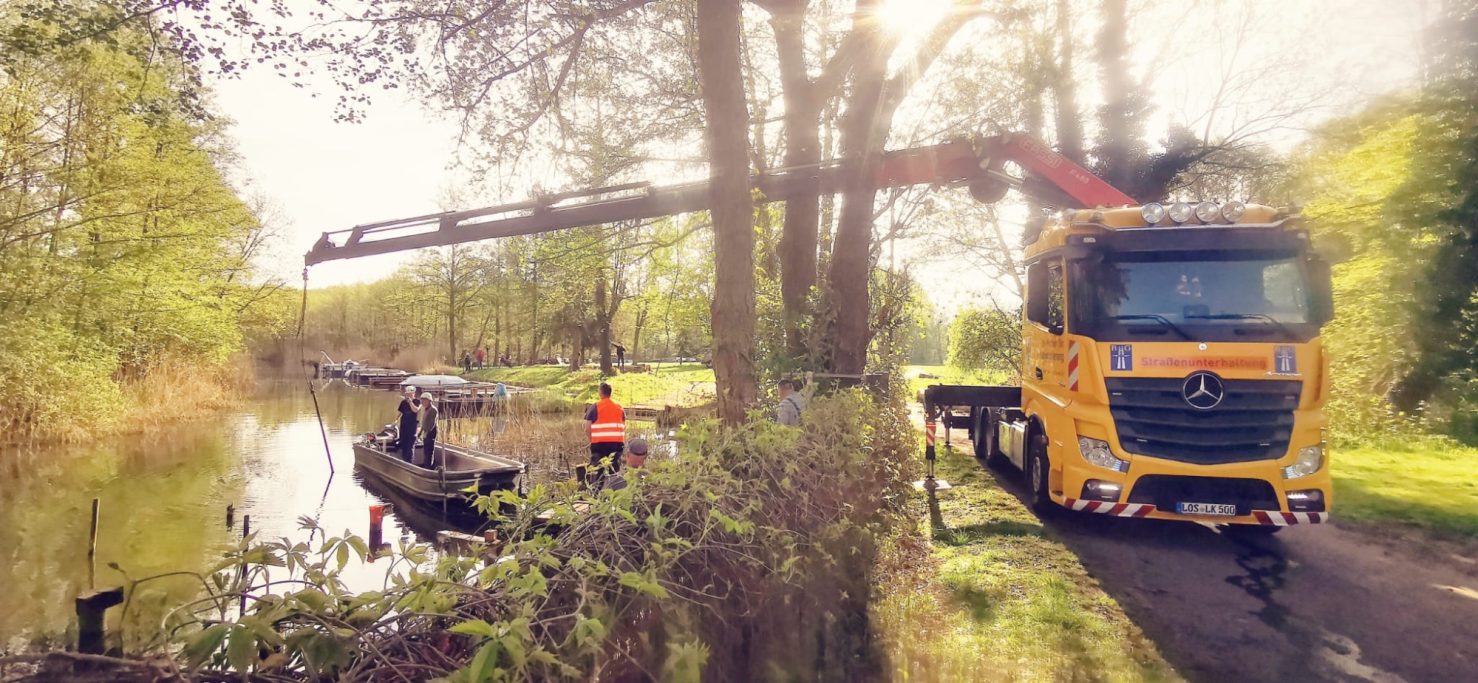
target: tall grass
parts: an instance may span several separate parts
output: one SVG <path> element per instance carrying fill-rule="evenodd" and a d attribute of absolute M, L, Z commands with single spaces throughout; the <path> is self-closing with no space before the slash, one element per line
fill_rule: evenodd
<path fill-rule="evenodd" d="M 123 378 L 105 374 L 105 367 L 77 363 L 48 381 L 21 382 L 18 387 L 0 393 L 0 443 L 29 449 L 46 444 L 73 443 L 109 436 L 149 431 L 180 420 L 204 417 L 230 407 L 255 383 L 255 373 L 249 357 L 240 354 L 224 364 L 175 357 L 152 364 L 145 370 Z"/>
<path fill-rule="evenodd" d="M 175 359 L 158 364 L 142 377 L 125 382 L 121 387 L 125 405 L 115 432 L 127 434 L 151 431 L 177 421 L 205 416 L 237 405 L 240 397 L 250 390 L 256 379 L 255 369 L 244 355 L 226 364 L 210 365 Z"/>

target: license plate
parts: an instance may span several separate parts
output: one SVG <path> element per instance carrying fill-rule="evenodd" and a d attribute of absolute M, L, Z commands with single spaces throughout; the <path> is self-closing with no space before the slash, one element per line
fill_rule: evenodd
<path fill-rule="evenodd" d="M 1236 504 L 1221 504 L 1190 502 L 1182 502 L 1177 504 L 1177 512 L 1181 514 L 1198 515 L 1231 516 L 1237 516 Z"/>

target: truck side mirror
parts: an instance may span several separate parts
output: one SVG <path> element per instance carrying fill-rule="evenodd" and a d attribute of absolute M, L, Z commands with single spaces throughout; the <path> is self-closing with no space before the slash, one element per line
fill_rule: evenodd
<path fill-rule="evenodd" d="M 1334 316 L 1334 309 L 1332 279 L 1332 269 L 1329 262 L 1319 258 L 1312 258 L 1307 261 L 1307 270 L 1310 280 L 1309 296 L 1310 300 L 1310 321 L 1322 326 L 1333 320 Z"/>

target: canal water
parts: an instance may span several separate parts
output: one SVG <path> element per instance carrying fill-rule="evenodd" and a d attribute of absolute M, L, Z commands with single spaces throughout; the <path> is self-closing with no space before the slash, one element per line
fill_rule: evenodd
<path fill-rule="evenodd" d="M 354 469 L 353 439 L 395 420 L 398 397 L 390 392 L 359 389 L 335 382 L 317 392 L 336 475 L 331 475 L 312 398 L 303 382 L 265 382 L 234 410 L 210 418 L 179 423 L 158 432 L 69 447 L 53 447 L 8 453 L 0 468 L 0 653 L 43 644 L 69 642 L 75 632 L 74 598 L 89 588 L 88 534 L 92 499 L 102 501 L 94 581 L 98 588 L 125 585 L 128 581 L 169 571 L 205 571 L 240 540 L 242 520 L 249 515 L 252 531 L 262 538 L 307 539 L 297 520 L 313 516 L 329 535 L 368 535 L 368 507 L 378 503 L 395 503 L 383 529 L 386 542 L 434 540 L 435 530 L 459 525 L 443 523 L 438 511 L 412 505 Z M 151 584 L 158 600 L 182 599 L 196 591 L 187 581 L 169 580 Z M 351 585 L 381 584 L 386 561 L 378 566 L 360 565 L 345 573 Z M 234 526 L 227 527 L 227 505 L 234 506 Z"/>

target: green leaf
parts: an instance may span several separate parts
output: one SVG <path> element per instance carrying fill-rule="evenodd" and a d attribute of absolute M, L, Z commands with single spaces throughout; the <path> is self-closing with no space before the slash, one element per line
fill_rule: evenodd
<path fill-rule="evenodd" d="M 292 597 L 298 601 L 310 610 L 316 612 L 321 612 L 327 610 L 330 604 L 330 598 L 321 591 L 313 588 L 308 588 L 292 594 Z"/>
<path fill-rule="evenodd" d="M 347 652 L 343 644 L 337 640 L 312 629 L 305 628 L 294 633 L 288 640 L 298 643 L 297 649 L 301 652 L 305 660 L 317 674 L 327 674 L 333 669 L 343 665 L 347 659 Z"/>
<path fill-rule="evenodd" d="M 231 630 L 227 644 L 227 660 L 237 672 L 247 673 L 256 659 L 257 651 L 257 640 L 255 635 L 249 628 L 238 626 Z"/>
<path fill-rule="evenodd" d="M 482 620 L 471 620 L 459 623 L 451 627 L 449 632 L 485 638 L 495 638 L 497 634 L 491 624 Z"/>
<path fill-rule="evenodd" d="M 606 635 L 607 630 L 603 622 L 599 619 L 586 617 L 578 614 L 574 630 L 574 636 L 577 644 L 593 648 L 599 645 Z"/>
<path fill-rule="evenodd" d="M 481 647 L 468 667 L 469 680 L 475 683 L 492 680 L 492 676 L 496 669 L 500 645 L 497 640 L 490 640 Z"/>
<path fill-rule="evenodd" d="M 644 574 L 637 572 L 623 572 L 620 577 L 619 583 L 643 593 L 665 600 L 670 594 L 656 580 Z"/>
<path fill-rule="evenodd" d="M 192 636 L 187 642 L 182 651 L 190 668 L 197 668 L 217 651 L 229 632 L 228 626 L 224 624 L 213 624 Z"/>
<path fill-rule="evenodd" d="M 346 540 L 352 547 L 361 561 L 369 555 L 369 550 L 365 540 L 357 536 L 349 536 Z"/>
<path fill-rule="evenodd" d="M 256 617 L 243 617 L 239 623 L 249 629 L 252 633 L 269 647 L 278 647 L 284 643 L 283 637 L 272 628 L 266 620 Z"/>

